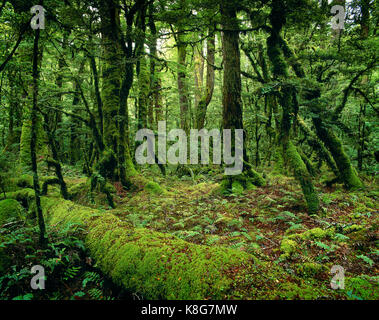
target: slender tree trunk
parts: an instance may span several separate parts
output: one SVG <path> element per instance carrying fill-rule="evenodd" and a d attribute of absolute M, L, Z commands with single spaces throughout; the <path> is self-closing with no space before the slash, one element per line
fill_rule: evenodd
<path fill-rule="evenodd" d="M 40 234 L 39 239 L 41 246 L 45 246 L 47 243 L 46 230 L 45 223 L 42 210 L 40 196 L 40 189 L 38 172 L 37 165 L 36 143 L 37 141 L 37 132 L 36 128 L 37 126 L 38 94 L 39 70 L 39 45 L 40 31 L 38 28 L 35 32 L 34 44 L 33 53 L 33 71 L 32 75 L 33 79 L 32 86 L 32 90 L 33 100 L 31 112 L 30 144 L 31 166 L 33 174 L 33 186 L 35 195 L 36 211 L 38 222 Z"/>
<path fill-rule="evenodd" d="M 206 86 L 205 91 L 202 96 L 198 104 L 196 109 L 197 113 L 196 118 L 196 126 L 199 130 L 203 128 L 205 123 L 206 115 L 207 108 L 212 98 L 214 89 L 215 75 L 214 65 L 215 61 L 215 34 L 209 34 L 207 41 L 207 52 L 206 61 L 207 65 Z"/>
<path fill-rule="evenodd" d="M 156 129 L 157 129 L 158 125 L 158 121 L 163 121 L 163 109 L 161 91 L 161 79 L 157 71 L 157 67 L 159 67 L 159 64 L 157 64 L 157 31 L 154 19 L 154 6 L 151 4 L 149 7 L 149 28 L 151 33 L 152 39 L 150 45 L 150 91 L 150 100 L 149 117 L 150 127 Z"/>
<path fill-rule="evenodd" d="M 177 37 L 178 38 L 177 42 L 178 62 L 177 77 L 179 97 L 180 111 L 180 126 L 188 135 L 190 128 L 190 109 L 188 93 L 188 89 L 186 81 L 187 81 L 186 76 L 187 71 L 186 68 L 186 49 L 187 45 L 184 41 L 184 35 L 182 34 L 183 30 L 181 28 L 177 28 L 179 33 Z"/>
<path fill-rule="evenodd" d="M 363 166 L 363 156 L 365 144 L 365 121 L 366 105 L 361 103 L 360 110 L 358 124 L 359 137 L 358 142 L 358 152 L 357 150 L 358 156 L 358 170 L 362 172 Z"/>

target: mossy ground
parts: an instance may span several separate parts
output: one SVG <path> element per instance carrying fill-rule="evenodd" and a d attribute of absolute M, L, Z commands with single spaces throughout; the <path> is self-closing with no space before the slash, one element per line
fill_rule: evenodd
<path fill-rule="evenodd" d="M 266 176 L 266 185 L 224 196 L 218 192 L 221 180 L 214 174 L 179 179 L 172 176 L 165 178 L 154 173 L 144 172 L 145 177 L 154 182 L 151 186 L 129 192 L 124 190 L 116 182 L 112 189 L 117 207 L 113 210 L 108 207 L 104 194 L 96 193 L 95 202 L 89 201 L 86 178 L 77 177 L 67 178 L 69 190 L 75 191 L 74 202 L 100 210 L 94 230 L 89 236 L 88 242 L 99 265 L 119 284 L 123 285 L 147 298 L 180 298 L 299 299 L 379 299 L 378 270 L 378 194 L 375 181 L 366 179 L 364 190 L 347 192 L 341 184 L 329 189 L 318 183 L 315 187 L 320 199 L 321 212 L 317 215 L 309 215 L 300 188 L 294 179 L 279 174 Z M 341 265 L 345 270 L 345 290 L 332 290 L 330 284 L 333 276 L 330 272 L 332 265 Z M 66 220 L 81 221 L 93 209 L 71 210 Z M 204 269 L 212 273 L 214 286 L 210 287 L 204 279 Z M 213 252 L 211 257 L 221 257 L 209 267 L 209 257 L 203 252 Z M 59 196 L 59 191 L 52 189 L 48 196 Z M 230 261 L 229 267 L 221 268 L 223 261 Z M 200 264 L 191 266 L 192 256 Z M 253 257 L 258 263 L 248 263 Z M 190 254 L 186 254 L 185 248 L 190 248 Z M 120 261 L 113 265 L 111 261 Z M 116 242 L 109 241 L 115 237 Z"/>

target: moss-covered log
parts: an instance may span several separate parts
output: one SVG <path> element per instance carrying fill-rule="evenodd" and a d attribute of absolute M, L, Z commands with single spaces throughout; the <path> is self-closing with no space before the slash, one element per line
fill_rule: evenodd
<path fill-rule="evenodd" d="M 243 251 L 217 246 L 208 246 L 189 243 L 174 236 L 142 228 L 135 228 L 128 223 L 121 220 L 109 211 L 88 208 L 60 198 L 41 197 L 42 207 L 47 224 L 56 228 L 66 228 L 68 224 L 78 227 L 78 231 L 96 264 L 100 269 L 112 279 L 114 283 L 133 293 L 137 293 L 145 299 L 277 299 L 296 290 L 299 298 L 309 298 L 309 292 L 315 292 L 319 296 L 318 289 L 303 282 L 289 286 L 281 286 L 292 277 L 281 268 L 271 263 L 259 260 L 256 256 Z M 31 189 L 25 189 L 20 191 L 6 194 L 9 199 L 33 199 L 35 192 Z M 34 201 L 29 201 L 33 207 Z M 2 260 L 0 251 L 0 265 Z"/>
<path fill-rule="evenodd" d="M 246 270 L 259 268 L 261 264 L 256 258 L 244 252 L 225 248 L 203 246 L 189 243 L 171 235 L 140 228 L 135 228 L 124 222 L 112 214 L 77 205 L 72 202 L 59 199 L 43 198 L 42 203 L 49 224 L 58 226 L 70 222 L 83 224 L 85 228 L 85 242 L 100 269 L 111 277 L 114 282 L 133 292 L 139 292 L 147 299 L 198 299 L 211 298 L 220 299 L 233 294 L 234 279 L 242 276 Z"/>

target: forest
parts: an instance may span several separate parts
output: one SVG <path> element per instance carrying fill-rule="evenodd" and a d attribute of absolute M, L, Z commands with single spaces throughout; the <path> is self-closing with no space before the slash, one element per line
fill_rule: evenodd
<path fill-rule="evenodd" d="M 379 126 L 379 68 L 379 8 L 375 0 L 36 0 L 0 0 L 0 300 L 379 300 Z"/>

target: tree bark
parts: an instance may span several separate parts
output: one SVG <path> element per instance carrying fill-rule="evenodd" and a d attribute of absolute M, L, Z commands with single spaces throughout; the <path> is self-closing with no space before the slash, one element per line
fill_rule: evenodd
<path fill-rule="evenodd" d="M 35 33 L 33 52 L 33 70 L 32 75 L 33 79 L 32 84 L 32 90 L 33 100 L 31 112 L 30 144 L 31 166 L 33 174 L 33 185 L 35 197 L 36 213 L 38 221 L 39 229 L 39 241 L 41 246 L 45 246 L 47 244 L 46 229 L 42 209 L 40 195 L 40 189 L 37 162 L 36 146 L 37 140 L 37 134 L 36 130 L 37 122 L 38 98 L 39 67 L 39 62 L 40 56 L 39 47 L 40 31 L 38 28 Z"/>

